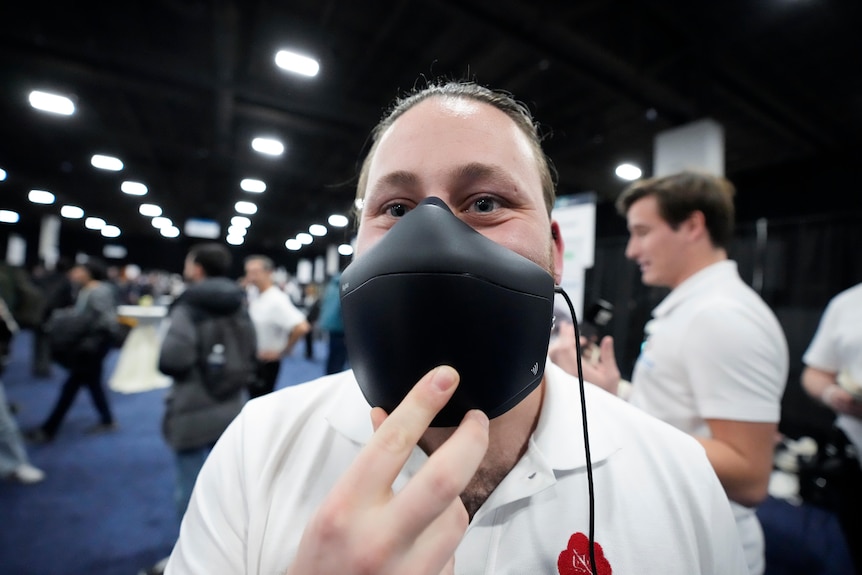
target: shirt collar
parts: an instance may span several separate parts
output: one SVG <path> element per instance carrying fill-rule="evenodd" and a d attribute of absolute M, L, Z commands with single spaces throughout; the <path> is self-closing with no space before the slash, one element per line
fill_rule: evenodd
<path fill-rule="evenodd" d="M 714 285 L 734 277 L 738 277 L 738 269 L 737 262 L 730 260 L 724 260 L 709 265 L 689 277 L 672 290 L 653 311 L 652 316 L 659 317 L 666 315 L 674 308 L 690 297 L 703 291 L 704 287 Z"/>

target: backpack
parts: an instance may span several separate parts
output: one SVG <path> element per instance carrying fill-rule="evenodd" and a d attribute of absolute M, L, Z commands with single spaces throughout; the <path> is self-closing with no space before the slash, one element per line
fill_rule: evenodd
<path fill-rule="evenodd" d="M 52 360 L 67 368 L 72 367 L 75 363 L 81 350 L 81 346 L 85 343 L 92 345 L 93 339 L 93 331 L 92 327 L 94 319 L 90 314 L 81 312 L 73 306 L 54 310 L 51 314 L 44 327 Z"/>
<path fill-rule="evenodd" d="M 235 313 L 220 316 L 210 315 L 199 317 L 194 320 L 197 332 L 198 344 L 198 364 L 203 385 L 212 397 L 218 400 L 224 400 L 253 384 L 257 378 L 256 337 L 254 327 L 246 309 L 242 306 Z"/>

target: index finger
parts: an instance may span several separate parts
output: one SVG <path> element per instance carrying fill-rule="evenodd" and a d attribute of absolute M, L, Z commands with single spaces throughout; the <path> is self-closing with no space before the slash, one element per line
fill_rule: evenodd
<path fill-rule="evenodd" d="M 447 403 L 457 387 L 460 376 L 451 366 L 439 366 L 428 373 L 419 381 L 380 426 L 339 483 L 358 494 L 378 496 L 388 496 L 391 492 L 391 486 L 416 445 L 436 415 Z"/>

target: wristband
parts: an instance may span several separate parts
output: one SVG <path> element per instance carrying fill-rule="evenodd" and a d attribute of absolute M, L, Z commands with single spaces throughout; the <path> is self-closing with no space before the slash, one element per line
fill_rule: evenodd
<path fill-rule="evenodd" d="M 628 400 L 632 393 L 633 385 L 628 381 L 624 379 L 620 379 L 617 390 L 617 396 L 624 400 Z"/>

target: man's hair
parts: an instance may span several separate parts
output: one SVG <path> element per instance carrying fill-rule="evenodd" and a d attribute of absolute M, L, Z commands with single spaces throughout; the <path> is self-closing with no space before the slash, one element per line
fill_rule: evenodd
<path fill-rule="evenodd" d="M 625 217 L 632 205 L 640 199 L 651 196 L 655 197 L 658 205 L 659 214 L 675 231 L 694 211 L 700 211 L 704 216 L 705 224 L 713 245 L 717 247 L 727 248 L 733 236 L 735 213 L 733 199 L 736 189 L 730 181 L 720 176 L 694 171 L 683 171 L 676 174 L 646 179 L 633 183 L 623 191 L 616 201 L 616 208 L 619 214 Z"/>
<path fill-rule="evenodd" d="M 549 216 L 554 206 L 556 195 L 556 173 L 551 162 L 542 149 L 539 128 L 526 105 L 516 100 L 508 93 L 487 88 L 470 81 L 441 80 L 431 83 L 422 89 L 417 88 L 396 100 L 371 133 L 372 145 L 362 164 L 358 180 L 356 197 L 359 201 L 364 198 L 368 182 L 368 173 L 381 136 L 403 114 L 421 102 L 434 97 L 467 99 L 490 105 L 505 113 L 520 129 L 527 137 L 534 154 L 540 178 L 545 203 Z"/>
<path fill-rule="evenodd" d="M 274 271 L 274 264 L 273 260 L 269 257 L 264 255 L 251 255 L 246 257 L 244 261 L 246 263 L 253 261 L 260 261 L 265 271 L 270 272 Z"/>
<path fill-rule="evenodd" d="M 79 265 L 86 270 L 91 279 L 98 281 L 102 281 L 106 280 L 108 276 L 106 263 L 97 257 L 89 257 Z"/>
<path fill-rule="evenodd" d="M 207 277 L 227 277 L 232 261 L 232 257 L 230 252 L 224 245 L 214 242 L 208 242 L 193 246 L 190 250 L 188 254 L 192 262 L 200 265 Z"/>

